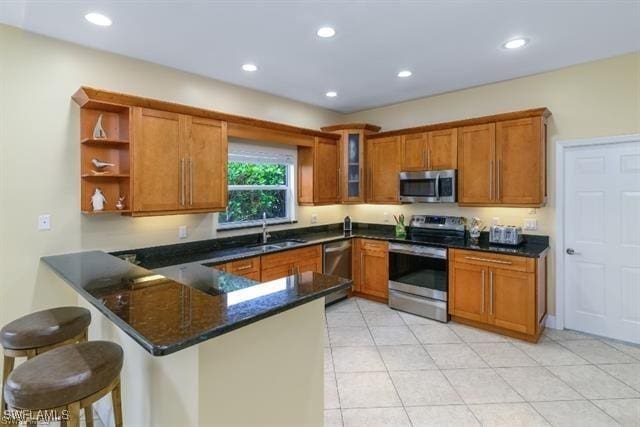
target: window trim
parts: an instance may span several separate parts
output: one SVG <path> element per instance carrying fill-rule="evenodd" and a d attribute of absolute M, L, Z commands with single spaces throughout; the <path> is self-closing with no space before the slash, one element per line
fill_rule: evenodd
<path fill-rule="evenodd" d="M 295 163 L 283 161 L 282 163 L 277 162 L 269 163 L 264 162 L 257 155 L 252 158 L 259 160 L 255 162 L 250 161 L 250 156 L 244 157 L 248 160 L 239 161 L 230 159 L 229 162 L 264 164 L 280 164 L 287 167 L 287 181 L 290 185 L 228 185 L 228 192 L 236 190 L 287 190 L 286 210 L 289 216 L 285 217 L 273 218 L 266 220 L 267 225 L 288 224 L 292 224 L 297 223 L 296 210 L 296 196 Z M 218 215 L 217 231 L 224 231 L 236 229 L 249 228 L 258 227 L 262 225 L 262 220 L 238 221 L 227 223 L 223 223 L 219 221 L 220 216 L 226 213 L 221 211 Z"/>

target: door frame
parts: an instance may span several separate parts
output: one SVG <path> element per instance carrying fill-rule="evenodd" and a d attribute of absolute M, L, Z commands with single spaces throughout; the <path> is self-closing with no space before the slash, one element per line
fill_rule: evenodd
<path fill-rule="evenodd" d="M 566 158 L 566 153 L 570 148 L 602 145 L 603 146 L 611 147 L 621 143 L 640 142 L 640 134 L 628 134 L 615 136 L 568 140 L 558 141 L 555 145 L 556 179 L 555 194 L 555 236 L 556 240 L 555 247 L 555 280 L 556 312 L 555 317 L 551 322 L 547 322 L 547 326 L 557 329 L 564 329 L 565 317 L 565 295 L 566 289 L 564 281 L 565 273 L 564 251 L 565 246 L 564 219 L 565 210 L 564 205 L 565 166 Z"/>

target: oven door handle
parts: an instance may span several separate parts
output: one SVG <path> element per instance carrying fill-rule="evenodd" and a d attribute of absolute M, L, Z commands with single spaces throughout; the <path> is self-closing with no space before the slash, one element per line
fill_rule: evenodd
<path fill-rule="evenodd" d="M 422 257 L 429 258 L 447 259 L 446 249 L 444 254 L 432 253 L 417 252 L 410 249 L 406 249 L 395 247 L 389 249 L 389 253 L 395 253 Z"/>

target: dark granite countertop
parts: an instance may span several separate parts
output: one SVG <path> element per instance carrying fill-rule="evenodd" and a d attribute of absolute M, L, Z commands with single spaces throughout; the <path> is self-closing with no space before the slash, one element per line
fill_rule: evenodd
<path fill-rule="evenodd" d="M 113 255 L 121 255 L 127 253 L 135 254 L 144 267 L 151 269 L 196 262 L 210 266 L 250 257 L 324 243 L 358 237 L 400 243 L 425 244 L 419 241 L 413 241 L 409 238 L 396 239 L 393 225 L 355 224 L 352 233 L 346 234 L 341 231 L 341 223 L 325 226 L 318 226 L 271 232 L 273 236 L 270 243 L 290 239 L 300 239 L 306 242 L 289 248 L 264 250 L 255 245 L 261 234 L 254 234 L 179 244 L 114 252 Z M 467 237 L 462 243 L 427 243 L 433 246 L 489 252 L 536 258 L 545 254 L 549 249 L 549 240 L 547 236 L 527 235 L 525 242 L 515 247 L 491 244 L 488 240 L 488 233 L 484 232 L 478 244 L 472 244 Z"/>
<path fill-rule="evenodd" d="M 350 280 L 311 272 L 307 272 L 268 282 L 260 283 L 204 266 L 199 261 L 150 270 L 130 263 L 102 251 L 91 251 L 79 253 L 44 257 L 41 259 L 89 302 L 150 353 L 154 355 L 166 355 L 319 298 L 338 290 L 347 289 L 352 285 Z"/>

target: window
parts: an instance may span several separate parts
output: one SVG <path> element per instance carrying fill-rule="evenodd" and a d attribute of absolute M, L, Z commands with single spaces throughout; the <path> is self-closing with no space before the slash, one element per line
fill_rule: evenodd
<path fill-rule="evenodd" d="M 268 223 L 290 222 L 294 220 L 293 209 L 293 169 L 294 159 L 291 155 L 279 153 L 234 150 L 230 151 L 228 165 L 228 206 L 226 212 L 220 213 L 218 218 L 219 228 L 232 228 L 249 226 L 261 224 L 264 212 Z"/>

